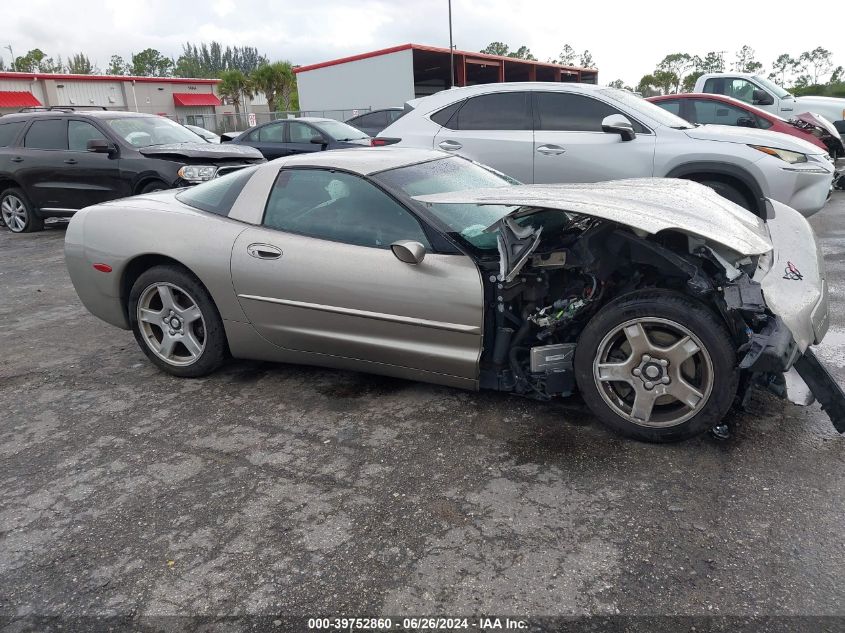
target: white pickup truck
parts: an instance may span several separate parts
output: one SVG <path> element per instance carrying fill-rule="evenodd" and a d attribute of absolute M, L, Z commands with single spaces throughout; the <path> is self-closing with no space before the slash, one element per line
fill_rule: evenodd
<path fill-rule="evenodd" d="M 694 92 L 727 95 L 758 107 L 787 119 L 804 112 L 812 112 L 820 115 L 832 122 L 841 135 L 845 137 L 845 98 L 810 96 L 795 97 L 787 91 L 761 76 L 747 73 L 728 72 L 703 74 L 696 82 Z"/>

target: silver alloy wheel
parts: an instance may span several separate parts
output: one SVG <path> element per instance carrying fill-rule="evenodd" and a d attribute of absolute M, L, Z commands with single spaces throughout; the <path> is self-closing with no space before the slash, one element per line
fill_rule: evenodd
<path fill-rule="evenodd" d="M 0 214 L 7 227 L 13 232 L 17 233 L 21 232 L 25 229 L 28 219 L 28 215 L 26 207 L 23 201 L 12 193 L 4 197 L 0 206 Z"/>
<path fill-rule="evenodd" d="M 196 300 L 183 289 L 173 284 L 165 282 L 157 282 L 150 285 L 142 292 L 138 302 L 136 314 L 139 328 L 144 340 L 153 353 L 169 364 L 176 366 L 188 366 L 197 361 L 204 351 L 206 342 L 206 331 L 204 318 Z"/>
<path fill-rule="evenodd" d="M 667 319 L 652 317 L 643 317 L 624 322 L 609 332 L 600 342 L 593 365 L 593 373 L 599 393 L 612 410 L 625 419 L 640 426 L 662 428 L 679 425 L 691 418 L 703 408 L 711 394 L 714 382 L 714 371 L 709 352 L 689 329 L 678 323 Z"/>

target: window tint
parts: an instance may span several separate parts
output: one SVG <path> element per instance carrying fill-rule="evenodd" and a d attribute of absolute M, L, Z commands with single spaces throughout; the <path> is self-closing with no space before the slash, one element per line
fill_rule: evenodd
<path fill-rule="evenodd" d="M 751 82 L 741 78 L 710 78 L 705 82 L 704 93 L 722 94 L 735 98 L 750 104 L 753 103 L 753 92 L 757 87 Z"/>
<path fill-rule="evenodd" d="M 278 123 L 269 124 L 256 131 L 258 134 L 258 141 L 263 142 L 274 142 L 281 143 L 284 139 L 284 127 L 285 123 L 280 122 Z"/>
<path fill-rule="evenodd" d="M 465 102 L 466 101 L 460 101 L 445 107 L 432 115 L 431 115 L 430 119 L 439 125 L 448 127 L 452 129 L 454 128 L 449 125 L 447 125 L 452 117 Z"/>
<path fill-rule="evenodd" d="M 185 204 L 214 214 L 227 216 L 236 199 L 248 181 L 255 172 L 258 167 L 248 167 L 201 184 L 186 189 L 176 195 L 177 200 Z"/>
<path fill-rule="evenodd" d="M 26 122 L 24 121 L 14 122 L 0 125 L 0 147 L 5 147 L 11 145 L 14 141 Z"/>
<path fill-rule="evenodd" d="M 577 131 L 602 132 L 602 120 L 606 117 L 612 115 L 625 115 L 615 108 L 599 100 L 577 94 L 558 92 L 537 92 L 537 129 L 549 131 Z M 634 129 L 637 133 L 648 133 L 646 129 L 636 121 L 632 121 Z"/>
<path fill-rule="evenodd" d="M 692 102 L 692 121 L 701 124 L 716 124 L 734 126 L 740 125 L 739 119 L 749 119 L 756 124 L 756 118 L 751 114 L 738 107 L 722 102 L 714 100 L 694 99 Z"/>
<path fill-rule="evenodd" d="M 318 139 L 322 137 L 319 131 L 308 125 L 300 122 L 288 122 L 290 143 L 310 143 L 314 139 Z"/>
<path fill-rule="evenodd" d="M 660 100 L 652 103 L 669 112 L 678 116 L 681 116 L 680 110 L 681 102 L 678 100 Z"/>
<path fill-rule="evenodd" d="M 491 94 L 470 98 L 458 112 L 456 116 L 449 124 L 450 129 L 467 130 L 532 130 L 532 125 L 529 106 L 528 94 L 521 92 L 504 92 Z"/>
<path fill-rule="evenodd" d="M 382 111 L 380 112 L 375 112 L 361 116 L 354 120 L 355 125 L 366 127 L 387 126 L 387 119 L 386 112 Z"/>
<path fill-rule="evenodd" d="M 387 123 L 389 124 L 394 122 L 400 118 L 405 114 L 403 110 L 390 110 L 386 111 L 387 119 Z"/>
<path fill-rule="evenodd" d="M 87 151 L 87 144 L 89 140 L 108 140 L 101 132 L 88 122 L 73 120 L 68 121 L 68 146 L 71 151 Z"/>
<path fill-rule="evenodd" d="M 48 120 L 35 120 L 26 134 L 24 145 L 29 148 L 48 149 L 53 149 L 58 150 L 67 149 L 67 134 L 66 121 L 61 119 L 52 119 Z"/>
<path fill-rule="evenodd" d="M 425 234 L 416 219 L 402 206 L 378 188 L 361 178 L 347 174 L 322 170 L 281 170 L 269 197 L 263 223 L 267 227 L 360 246 L 387 248 L 395 241 L 402 239 L 416 240 L 429 247 Z"/>

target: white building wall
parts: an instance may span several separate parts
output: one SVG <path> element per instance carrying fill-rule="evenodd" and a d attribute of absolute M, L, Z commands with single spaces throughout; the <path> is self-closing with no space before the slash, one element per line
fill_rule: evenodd
<path fill-rule="evenodd" d="M 64 80 L 56 80 L 57 105 L 102 106 L 112 109 L 125 108 L 126 104 L 124 100 L 123 91 L 119 82 Z"/>
<path fill-rule="evenodd" d="M 309 111 L 338 110 L 357 108 L 371 108 L 402 107 L 406 101 L 414 98 L 413 68 L 413 51 L 409 49 L 391 53 L 297 73 L 297 85 L 301 110 Z"/>
<path fill-rule="evenodd" d="M 45 104 L 45 97 L 43 88 L 41 82 L 37 81 L 32 81 L 20 79 L 0 79 L 0 91 L 30 92 L 43 104 Z"/>

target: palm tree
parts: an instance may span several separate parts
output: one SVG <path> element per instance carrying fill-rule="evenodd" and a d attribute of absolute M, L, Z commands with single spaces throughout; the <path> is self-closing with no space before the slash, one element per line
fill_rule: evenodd
<path fill-rule="evenodd" d="M 250 78 L 254 89 L 265 94 L 270 112 L 275 112 L 277 108 L 277 102 L 280 98 L 284 110 L 290 109 L 291 95 L 295 88 L 295 81 L 290 62 L 281 61 L 276 63 L 262 65 L 253 72 Z"/>
<path fill-rule="evenodd" d="M 248 98 L 252 98 L 253 94 L 253 85 L 249 78 L 240 70 L 230 70 L 221 73 L 220 78 L 221 80 L 217 87 L 219 95 L 230 100 L 235 107 L 236 115 L 240 115 L 240 106 L 244 97 Z"/>

